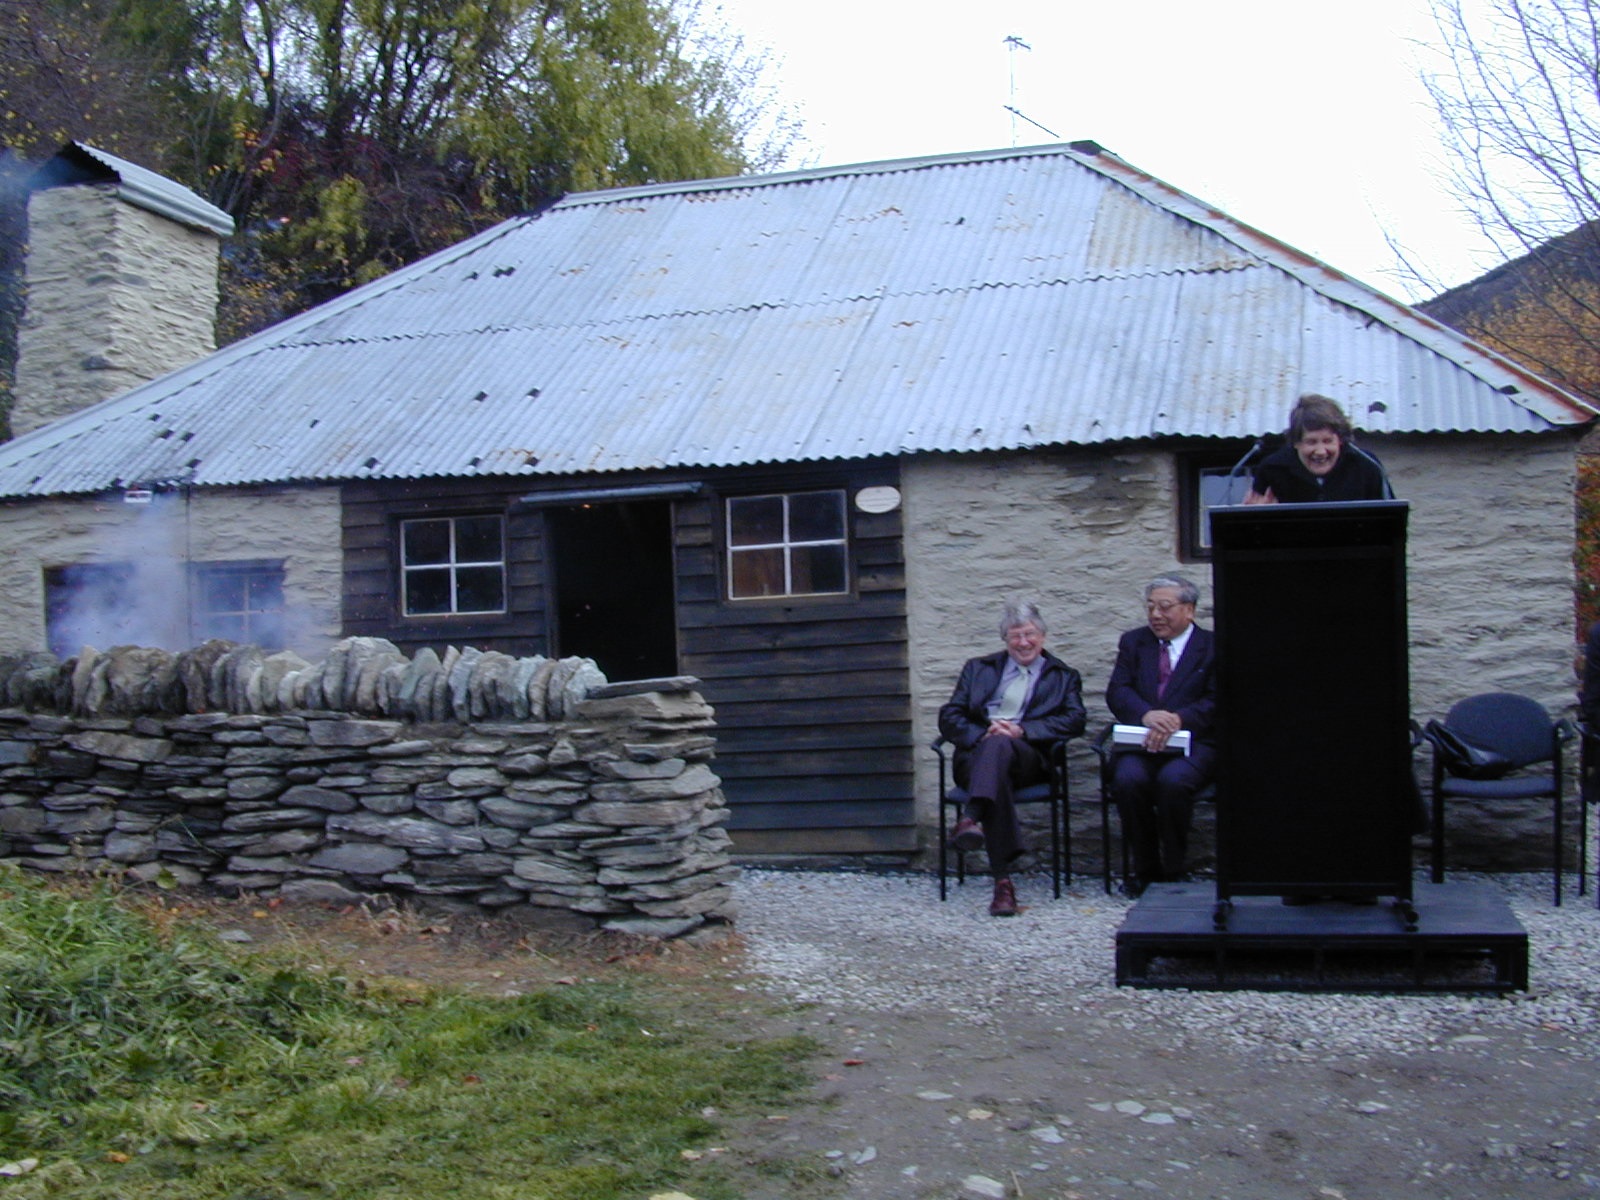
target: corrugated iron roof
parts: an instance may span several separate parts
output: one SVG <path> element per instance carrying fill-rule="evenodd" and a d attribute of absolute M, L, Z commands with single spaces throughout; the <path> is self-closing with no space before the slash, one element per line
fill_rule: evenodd
<path fill-rule="evenodd" d="M 1252 436 L 1279 428 L 1295 395 L 1320 390 L 1343 400 L 1359 427 L 1379 432 L 1543 431 L 1592 419 L 1586 405 L 1437 323 L 1087 145 L 1073 144 L 581 194 L 501 226 L 141 387 L 0 447 L 0 496 L 72 493 L 163 479 L 205 485 L 440 476 L 574 474 L 1111 442 L 1159 436 Z"/>

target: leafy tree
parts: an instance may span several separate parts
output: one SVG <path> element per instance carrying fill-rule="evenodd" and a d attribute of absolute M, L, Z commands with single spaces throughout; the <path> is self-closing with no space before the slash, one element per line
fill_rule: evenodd
<path fill-rule="evenodd" d="M 783 124 L 763 139 L 757 129 L 768 112 L 752 99 L 763 67 L 736 43 L 697 36 L 693 9 L 680 16 L 657 0 L 233 0 L 212 27 L 203 92 L 214 105 L 195 125 L 193 175 L 207 171 L 205 193 L 245 226 L 247 243 L 231 259 L 246 286 L 232 292 L 265 308 L 228 312 L 235 333 L 328 298 L 516 212 L 534 210 L 570 190 L 732 174 L 774 164 L 787 150 L 793 127 Z"/>

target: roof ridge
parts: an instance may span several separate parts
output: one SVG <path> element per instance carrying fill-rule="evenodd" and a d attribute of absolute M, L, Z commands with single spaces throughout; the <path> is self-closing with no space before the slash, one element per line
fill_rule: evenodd
<path fill-rule="evenodd" d="M 731 190 L 751 190 L 869 174 L 894 174 L 939 167 L 958 166 L 1017 158 L 1065 157 L 1088 158 L 1106 152 L 1096 142 L 1081 141 L 938 154 L 806 168 L 758 175 L 740 175 L 619 187 L 567 194 L 545 212 L 637 199 L 681 195 L 686 193 Z"/>

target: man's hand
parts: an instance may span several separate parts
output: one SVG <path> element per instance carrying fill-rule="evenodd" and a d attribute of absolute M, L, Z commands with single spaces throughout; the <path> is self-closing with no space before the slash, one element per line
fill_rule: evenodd
<path fill-rule="evenodd" d="M 1158 752 L 1164 749 L 1173 734 L 1182 729 L 1182 719 L 1178 714 L 1164 710 L 1151 710 L 1145 714 L 1142 720 L 1148 731 L 1144 741 L 1144 749 L 1151 752 Z"/>
<path fill-rule="evenodd" d="M 1002 736 L 1019 739 L 1025 735 L 1022 726 L 1016 722 L 996 719 L 992 720 L 984 736 Z"/>

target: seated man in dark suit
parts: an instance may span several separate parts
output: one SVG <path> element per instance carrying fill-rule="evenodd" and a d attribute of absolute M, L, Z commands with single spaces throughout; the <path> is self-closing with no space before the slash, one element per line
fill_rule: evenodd
<path fill-rule="evenodd" d="M 1006 650 L 966 661 L 951 698 L 939 711 L 939 731 L 955 748 L 953 767 L 956 780 L 972 797 L 951 835 L 952 844 L 965 852 L 987 847 L 994 883 L 991 916 L 1016 915 L 1015 891 L 1008 871 L 1021 852 L 1021 832 L 1013 799 L 1014 790 L 1047 778 L 1050 744 L 1082 733 L 1086 720 L 1079 673 L 1043 648 L 1048 628 L 1034 604 L 1007 603 L 998 626 Z"/>
<path fill-rule="evenodd" d="M 1180 879 L 1184 868 L 1194 795 L 1210 781 L 1215 761 L 1214 727 L 1216 702 L 1213 634 L 1193 623 L 1200 592 L 1194 583 L 1177 575 L 1153 579 L 1145 588 L 1147 624 L 1122 635 L 1106 695 L 1107 703 L 1117 723 L 1147 728 L 1142 748 L 1115 752 L 1111 764 L 1111 792 L 1119 810 L 1124 839 L 1131 851 L 1134 877 L 1126 882 L 1130 895 L 1137 895 L 1150 883 Z M 1165 750 L 1170 737 L 1180 730 L 1190 730 L 1191 746 L 1187 756 Z"/>

